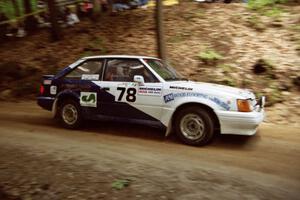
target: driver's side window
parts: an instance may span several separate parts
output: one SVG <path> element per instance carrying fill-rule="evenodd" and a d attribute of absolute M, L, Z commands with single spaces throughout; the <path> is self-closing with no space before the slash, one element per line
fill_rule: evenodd
<path fill-rule="evenodd" d="M 138 60 L 136 59 L 121 59 L 117 58 L 119 59 L 111 59 L 107 60 L 107 62 L 103 80 L 106 81 L 127 82 L 133 82 L 134 75 L 139 75 L 143 76 L 146 83 L 149 82 L 159 82 L 157 78 Z"/>

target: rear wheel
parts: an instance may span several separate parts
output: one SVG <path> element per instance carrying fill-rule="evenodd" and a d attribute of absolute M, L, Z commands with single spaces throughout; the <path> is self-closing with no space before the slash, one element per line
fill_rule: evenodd
<path fill-rule="evenodd" d="M 62 103 L 59 107 L 59 117 L 60 121 L 64 127 L 71 129 L 74 129 L 79 128 L 82 123 L 82 119 L 80 107 L 77 102 L 76 102 L 72 100 L 67 100 L 63 102 Z"/>
<path fill-rule="evenodd" d="M 182 142 L 189 145 L 200 146 L 204 145 L 208 143 L 212 140 L 214 133 L 214 123 L 213 119 L 211 115 L 207 110 L 200 107 L 195 106 L 191 106 L 183 109 L 178 112 L 175 118 L 175 130 L 177 135 Z"/>

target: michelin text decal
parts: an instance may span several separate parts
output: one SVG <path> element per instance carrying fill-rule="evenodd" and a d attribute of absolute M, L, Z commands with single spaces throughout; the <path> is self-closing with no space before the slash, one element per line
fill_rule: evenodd
<path fill-rule="evenodd" d="M 156 96 L 160 96 L 162 92 L 162 88 L 160 87 L 139 87 L 138 90 L 138 94 L 141 95 L 149 95 Z"/>
<path fill-rule="evenodd" d="M 183 90 L 193 90 L 193 88 L 190 88 L 178 86 L 170 86 L 170 89 L 174 89 Z"/>

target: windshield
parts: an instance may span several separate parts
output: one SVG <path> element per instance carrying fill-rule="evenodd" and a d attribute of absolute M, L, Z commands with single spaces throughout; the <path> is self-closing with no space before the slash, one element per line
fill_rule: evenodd
<path fill-rule="evenodd" d="M 175 71 L 175 69 L 167 65 L 164 65 L 160 60 L 154 59 L 144 59 L 147 64 L 157 73 L 166 81 L 173 81 L 184 80 L 188 80 L 184 78 L 179 74 Z"/>

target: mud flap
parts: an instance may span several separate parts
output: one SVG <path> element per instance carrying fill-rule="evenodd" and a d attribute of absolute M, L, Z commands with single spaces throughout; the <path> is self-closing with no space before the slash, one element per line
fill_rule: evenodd
<path fill-rule="evenodd" d="M 165 137 L 167 137 L 171 134 L 172 130 L 172 120 L 170 120 L 170 121 L 167 128 L 165 133 Z"/>
<path fill-rule="evenodd" d="M 55 118 L 57 114 L 57 103 L 58 99 L 56 98 L 52 106 L 52 117 Z"/>

